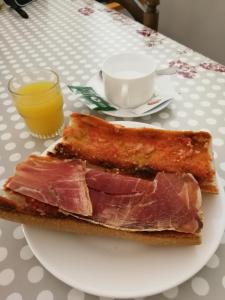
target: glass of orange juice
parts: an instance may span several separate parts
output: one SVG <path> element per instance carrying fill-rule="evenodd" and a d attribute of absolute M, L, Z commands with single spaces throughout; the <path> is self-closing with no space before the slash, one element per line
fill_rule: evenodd
<path fill-rule="evenodd" d="M 64 125 L 63 104 L 63 99 L 59 83 L 59 78 L 56 72 L 49 69 L 33 69 L 20 73 L 9 81 L 8 88 L 13 97 L 18 112 L 24 119 L 27 126 L 30 130 L 33 136 L 44 139 L 53 137 L 61 133 Z"/>

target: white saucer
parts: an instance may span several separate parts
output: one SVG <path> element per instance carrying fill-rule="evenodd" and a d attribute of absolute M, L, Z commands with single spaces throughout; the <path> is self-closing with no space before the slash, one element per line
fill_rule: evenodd
<path fill-rule="evenodd" d="M 130 109 L 121 109 L 114 111 L 98 111 L 106 115 L 109 115 L 115 117 L 130 118 L 134 118 L 141 117 L 149 115 L 156 113 L 160 111 L 169 105 L 173 99 L 177 94 L 170 79 L 170 76 L 162 76 L 162 75 L 156 77 L 156 91 L 160 93 L 160 95 L 164 96 L 171 95 L 170 99 L 166 102 L 165 102 L 151 110 L 141 114 L 136 114 Z M 102 80 L 99 74 L 100 73 L 97 73 L 87 82 L 86 86 L 89 86 L 93 88 L 96 92 L 98 94 L 104 99 L 106 99 Z M 111 102 L 107 100 L 109 103 Z"/>

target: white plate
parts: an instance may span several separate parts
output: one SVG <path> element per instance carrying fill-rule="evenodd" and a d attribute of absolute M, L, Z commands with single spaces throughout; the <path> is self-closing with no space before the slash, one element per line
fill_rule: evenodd
<path fill-rule="evenodd" d="M 156 113 L 160 111 L 166 107 L 171 103 L 172 99 L 171 99 L 166 102 L 163 103 L 150 111 L 146 112 L 147 113 L 137 114 L 133 113 L 131 109 L 122 109 L 122 108 L 116 111 L 98 111 L 106 115 L 109 115 L 115 117 L 130 118 L 134 118 L 141 117 L 149 115 Z M 156 89 L 160 91 L 160 95 L 161 93 L 164 96 L 169 95 L 176 96 L 176 93 L 172 83 L 170 79 L 170 76 L 166 76 L 165 75 L 161 76 L 157 76 L 156 79 Z M 99 75 L 100 74 L 96 74 L 88 81 L 86 85 L 92 87 L 103 99 L 107 99 L 106 98 L 104 90 L 103 83 Z"/>
<path fill-rule="evenodd" d="M 225 226 L 225 201 L 223 189 L 219 180 L 220 195 L 203 194 L 204 227 L 202 234 L 202 244 L 198 246 L 174 247 L 155 247 L 147 246 L 133 242 L 116 239 L 87 236 L 43 230 L 29 226 L 24 226 L 24 232 L 28 243 L 34 254 L 47 270 L 62 281 L 73 287 L 94 295 L 116 298 L 127 298 L 142 297 L 156 294 L 176 286 L 184 282 L 196 273 L 205 265 L 216 250 L 220 242 Z M 147 124 L 132 122 L 114 122 L 131 127 L 151 127 Z"/>

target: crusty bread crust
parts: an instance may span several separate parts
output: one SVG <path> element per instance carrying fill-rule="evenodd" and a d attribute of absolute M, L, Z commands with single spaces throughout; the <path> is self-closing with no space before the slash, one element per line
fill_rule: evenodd
<path fill-rule="evenodd" d="M 63 142 L 55 147 L 55 154 L 62 157 L 77 157 L 88 161 L 93 164 L 111 168 L 116 168 L 130 172 L 137 172 L 152 176 L 160 171 L 171 172 L 181 172 L 190 173 L 196 178 L 203 192 L 218 193 L 218 190 L 215 177 L 215 170 L 213 164 L 213 158 L 211 149 L 212 145 L 212 136 L 207 132 L 201 131 L 197 132 L 189 131 L 178 131 L 149 128 L 127 128 L 122 126 L 114 125 L 96 117 L 73 113 L 70 120 L 70 125 L 64 131 Z"/>
<path fill-rule="evenodd" d="M 219 192 L 218 187 L 217 178 L 215 173 L 214 176 L 209 177 L 208 180 L 206 179 L 201 182 L 200 186 L 203 192 L 216 193 L 218 193 Z M 208 151 L 208 155 L 211 159 L 211 161 L 209 161 L 210 166 L 211 170 L 215 170 L 214 162 L 213 157 L 212 140 L 212 138 L 209 143 Z"/>
<path fill-rule="evenodd" d="M 39 216 L 35 216 L 22 213 L 12 210 L 0 208 L 0 218 L 15 222 L 23 223 L 24 224 L 37 226 L 38 228 L 42 228 L 66 232 L 70 232 L 78 234 L 82 234 L 118 238 L 131 240 L 155 246 L 172 246 L 197 245 L 201 243 L 201 236 L 197 234 L 188 234 L 170 231 L 154 232 L 134 232 L 124 231 L 113 229 L 107 228 L 100 225 L 92 224 L 69 216 L 64 218 L 53 217 Z"/>

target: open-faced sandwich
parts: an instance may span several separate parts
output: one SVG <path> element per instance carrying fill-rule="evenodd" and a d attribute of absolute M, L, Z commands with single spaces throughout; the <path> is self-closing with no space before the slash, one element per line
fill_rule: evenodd
<path fill-rule="evenodd" d="M 218 193 L 211 149 L 211 136 L 208 132 L 174 131 L 149 128 L 134 129 L 111 124 L 95 117 L 73 113 L 69 126 L 65 129 L 62 141 L 50 152 L 45 156 L 31 156 L 17 165 L 15 174 L 7 180 L 0 197 L 0 217 L 13 221 L 24 223 L 57 230 L 87 234 L 124 238 L 155 245 L 191 245 L 201 243 L 201 231 L 203 224 L 201 205 L 202 204 L 201 191 L 212 193 Z"/>

